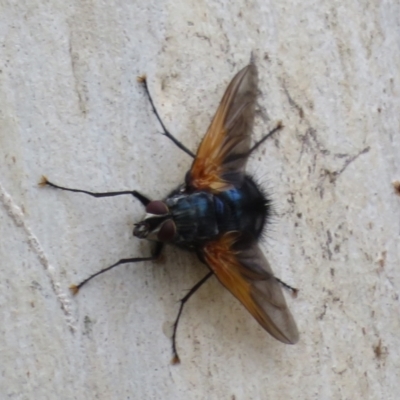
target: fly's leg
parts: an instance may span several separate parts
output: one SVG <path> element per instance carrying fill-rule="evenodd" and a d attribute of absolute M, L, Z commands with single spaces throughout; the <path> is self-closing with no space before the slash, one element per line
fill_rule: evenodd
<path fill-rule="evenodd" d="M 94 197 L 98 198 L 105 197 L 110 197 L 129 194 L 133 196 L 141 202 L 145 207 L 150 201 L 150 199 L 138 192 L 134 190 L 132 191 L 105 192 L 97 193 L 84 190 L 68 188 L 57 185 L 51 182 L 43 175 L 41 181 L 39 182 L 39 186 L 50 186 L 59 189 L 67 191 L 87 194 Z"/>
<path fill-rule="evenodd" d="M 234 161 L 238 159 L 245 158 L 249 157 L 253 151 L 255 151 L 264 141 L 270 137 L 276 132 L 282 129 L 284 125 L 280 122 L 278 122 L 277 126 L 265 135 L 257 142 L 246 152 L 232 155 L 229 156 L 229 161 Z"/>
<path fill-rule="evenodd" d="M 41 186 L 48 186 L 67 191 L 86 194 L 97 198 L 106 197 L 110 197 L 129 194 L 133 196 L 141 202 L 145 207 L 150 201 L 150 199 L 140 193 L 136 191 L 101 192 L 101 193 L 77 189 L 63 187 L 50 182 L 47 178 L 43 176 L 39 184 Z M 120 260 L 116 263 L 108 267 L 103 269 L 92 275 L 77 285 L 71 285 L 70 288 L 74 295 L 79 291 L 80 288 L 93 278 L 105 272 L 110 270 L 115 267 L 122 264 L 139 262 L 144 261 L 152 261 L 158 259 L 161 253 L 163 245 L 162 243 L 157 243 L 155 250 L 153 255 L 149 257 L 139 257 L 123 259 Z"/>
<path fill-rule="evenodd" d="M 172 364 L 176 364 L 180 363 L 180 359 L 177 352 L 176 345 L 176 337 L 178 325 L 184 305 L 195 292 L 213 275 L 213 272 L 209 272 L 206 276 L 201 279 L 196 285 L 192 287 L 189 291 L 180 301 L 180 307 L 175 321 L 173 327 L 172 343 L 172 347 L 173 357 L 171 361 Z"/>
<path fill-rule="evenodd" d="M 249 155 L 261 145 L 262 143 L 276 132 L 282 129 L 283 127 L 283 125 L 281 121 L 279 121 L 276 127 L 269 132 L 264 136 L 257 142 L 251 147 L 247 154 L 248 155 Z"/>
<path fill-rule="evenodd" d="M 142 83 L 144 87 L 153 111 L 162 127 L 163 131 L 163 135 L 164 135 L 170 139 L 174 144 L 193 158 L 196 156 L 185 146 L 180 142 L 167 130 L 158 113 L 156 109 L 149 91 L 147 83 L 146 76 L 144 75 L 139 77 L 138 78 L 138 82 Z"/>
<path fill-rule="evenodd" d="M 163 248 L 163 243 L 158 242 L 155 248 L 152 256 L 148 257 L 142 257 L 123 259 L 120 260 L 116 263 L 108 267 L 101 270 L 90 276 L 77 285 L 71 285 L 70 288 L 71 291 L 74 295 L 78 293 L 79 289 L 88 282 L 95 277 L 119 265 L 129 263 L 134 263 L 144 261 L 153 261 L 157 260 L 160 256 Z"/>
<path fill-rule="evenodd" d="M 274 277 L 284 288 L 292 292 L 293 297 L 297 297 L 298 291 L 299 291 L 298 289 L 291 286 L 287 284 L 283 281 L 276 277 Z"/>

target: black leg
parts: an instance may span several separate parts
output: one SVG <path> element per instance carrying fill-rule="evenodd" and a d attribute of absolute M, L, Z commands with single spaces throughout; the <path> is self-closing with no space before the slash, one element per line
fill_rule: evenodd
<path fill-rule="evenodd" d="M 299 290 L 287 284 L 278 278 L 277 277 L 273 277 L 285 288 L 291 291 L 294 297 L 296 297 Z"/>
<path fill-rule="evenodd" d="M 175 321 L 173 326 L 172 345 L 173 357 L 171 362 L 172 364 L 176 364 L 180 362 L 176 347 L 176 336 L 178 324 L 179 322 L 184 305 L 195 292 L 213 275 L 213 272 L 209 272 L 206 276 L 201 279 L 196 285 L 192 287 L 186 295 L 180 301 L 180 306 L 177 317 Z"/>
<path fill-rule="evenodd" d="M 265 140 L 274 134 L 274 133 L 283 128 L 283 126 L 281 122 L 279 122 L 275 128 L 269 132 L 264 136 L 257 142 L 245 153 L 236 154 L 230 155 L 226 158 L 225 162 L 232 162 L 238 159 L 245 158 L 249 157 L 253 151 L 257 149 Z"/>
<path fill-rule="evenodd" d="M 138 81 L 143 84 L 144 87 L 152 108 L 152 109 L 161 125 L 163 130 L 163 134 L 167 137 L 174 142 L 174 144 L 193 158 L 196 156 L 172 135 L 166 128 L 161 119 L 156 109 L 151 96 L 147 85 L 146 76 L 142 76 L 138 78 Z"/>
<path fill-rule="evenodd" d="M 70 289 L 74 295 L 77 294 L 80 288 L 93 278 L 119 265 L 127 263 L 134 263 L 144 261 L 153 261 L 159 258 L 163 247 L 163 243 L 157 242 L 152 256 L 148 257 L 131 258 L 118 260 L 118 262 L 108 267 L 101 270 L 90 276 L 86 279 L 77 285 L 70 285 Z"/>
<path fill-rule="evenodd" d="M 98 193 L 82 190 L 63 187 L 55 184 L 47 180 L 47 179 L 44 175 L 39 183 L 40 186 L 44 186 L 47 185 L 59 189 L 67 191 L 75 192 L 80 193 L 84 193 L 97 198 L 104 197 L 109 197 L 129 194 L 134 196 L 137 199 L 145 206 L 150 202 L 150 199 L 138 192 L 134 190 L 132 191 L 126 191 L 110 192 Z"/>
<path fill-rule="evenodd" d="M 280 122 L 278 122 L 277 126 L 260 139 L 259 141 L 254 144 L 248 152 L 247 155 L 249 155 L 261 145 L 264 141 L 275 133 L 283 128 L 283 124 Z"/>

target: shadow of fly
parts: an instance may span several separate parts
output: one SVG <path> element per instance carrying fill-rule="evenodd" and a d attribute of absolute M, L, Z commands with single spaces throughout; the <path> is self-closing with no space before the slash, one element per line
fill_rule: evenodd
<path fill-rule="evenodd" d="M 148 239 L 155 243 L 151 256 L 122 259 L 90 276 L 77 285 L 70 286 L 75 295 L 81 287 L 95 277 L 121 264 L 158 260 L 165 244 L 173 244 L 196 253 L 201 262 L 210 270 L 180 301 L 180 306 L 173 328 L 172 342 L 173 364 L 180 363 L 176 344 L 178 324 L 185 304 L 192 295 L 213 275 L 240 301 L 263 328 L 279 341 L 288 344 L 297 343 L 299 335 L 295 322 L 288 308 L 282 290 L 282 286 L 296 294 L 296 290 L 275 277 L 269 263 L 258 246 L 258 242 L 271 214 L 271 203 L 267 196 L 245 171 L 245 166 L 250 155 L 271 135 L 282 128 L 281 123 L 251 146 L 251 134 L 253 126 L 257 93 L 257 68 L 253 61 L 235 75 L 227 88 L 215 115 L 196 153 L 192 152 L 176 139 L 165 127 L 155 107 L 147 86 L 146 76 L 137 79 L 143 85 L 153 110 L 166 136 L 193 159 L 191 167 L 185 176 L 184 183 L 174 190 L 163 200 L 152 200 L 135 190 L 101 193 L 63 187 L 53 183 L 43 176 L 41 184 L 72 192 L 83 193 L 96 197 L 107 197 L 132 194 L 145 208 L 145 217 L 134 226 L 133 235 L 141 239 Z"/>

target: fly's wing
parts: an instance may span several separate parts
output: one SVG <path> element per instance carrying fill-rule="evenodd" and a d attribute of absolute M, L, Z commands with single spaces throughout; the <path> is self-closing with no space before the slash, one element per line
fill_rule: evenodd
<path fill-rule="evenodd" d="M 287 344 L 293 344 L 298 341 L 299 336 L 296 324 L 288 308 L 282 292 L 281 284 L 277 281 L 267 260 L 255 242 L 245 246 L 237 246 L 237 233 L 231 232 L 223 235 L 218 241 L 210 242 L 204 246 L 202 255 L 208 265 L 220 281 L 247 309 L 265 330 L 278 340 Z"/>
<path fill-rule="evenodd" d="M 186 179 L 188 186 L 194 189 L 201 190 L 207 189 L 216 192 L 225 190 L 233 184 L 239 184 L 243 178 L 250 145 L 250 137 L 253 125 L 257 88 L 257 69 L 253 63 L 238 72 L 227 88 L 211 124 L 199 147 L 194 161 Z"/>

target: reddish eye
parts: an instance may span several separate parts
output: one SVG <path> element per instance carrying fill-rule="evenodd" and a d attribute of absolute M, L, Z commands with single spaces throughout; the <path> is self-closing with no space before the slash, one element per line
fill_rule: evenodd
<path fill-rule="evenodd" d="M 151 201 L 146 207 L 146 212 L 150 214 L 159 215 L 163 215 L 168 213 L 169 212 L 168 208 L 164 202 L 160 201 Z"/>
<path fill-rule="evenodd" d="M 164 242 L 171 241 L 174 237 L 176 233 L 176 226 L 174 222 L 170 219 L 167 219 L 161 227 L 157 235 L 158 240 L 162 242 Z"/>

